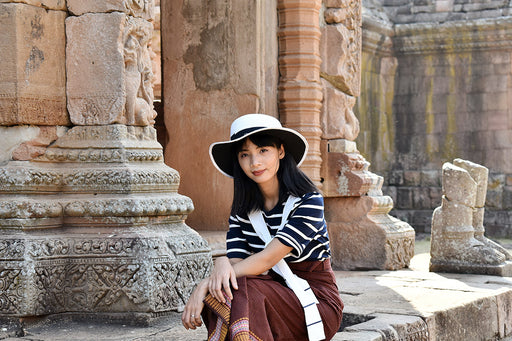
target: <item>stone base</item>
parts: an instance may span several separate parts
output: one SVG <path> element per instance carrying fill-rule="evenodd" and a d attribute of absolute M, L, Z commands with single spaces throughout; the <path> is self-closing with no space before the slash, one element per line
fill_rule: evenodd
<path fill-rule="evenodd" d="M 326 217 L 331 246 L 333 267 L 340 270 L 375 269 L 397 270 L 408 266 L 414 253 L 415 232 L 411 226 L 387 214 L 392 206 L 391 198 L 384 196 L 365 196 L 361 197 L 325 198 Z"/>
<path fill-rule="evenodd" d="M 44 155 L 30 162 L 10 162 L 0 169 L 0 318 L 15 318 L 65 314 L 114 318 L 120 320 L 148 321 L 163 314 L 182 309 L 195 285 L 208 274 L 212 265 L 212 254 L 206 241 L 183 222 L 194 208 L 191 199 L 177 193 L 179 173 L 163 163 L 162 151 L 152 127 L 107 126 L 78 126 L 71 129 L 48 148 Z"/>
<path fill-rule="evenodd" d="M 207 242 L 182 222 L 169 222 L 164 224 L 140 226 L 131 229 L 121 228 L 76 229 L 53 229 L 49 231 L 3 233 L 0 244 L 0 315 L 17 317 L 69 313 L 79 316 L 85 316 L 92 313 L 99 313 L 116 320 L 130 320 L 134 318 L 143 324 L 160 314 L 181 309 L 196 284 L 207 275 L 211 267 L 211 254 Z"/>
<path fill-rule="evenodd" d="M 457 273 L 473 274 L 492 275 L 504 277 L 512 277 L 512 261 L 507 261 L 499 265 L 476 264 L 468 263 L 455 262 L 445 261 L 431 261 L 429 267 L 429 271 L 434 272 Z"/>

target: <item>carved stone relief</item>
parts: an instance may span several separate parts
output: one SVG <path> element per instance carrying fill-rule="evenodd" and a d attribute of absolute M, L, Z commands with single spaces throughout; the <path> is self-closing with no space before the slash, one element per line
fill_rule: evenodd
<path fill-rule="evenodd" d="M 356 0 L 342 1 L 328 1 L 324 1 L 326 8 L 324 13 L 324 17 L 327 23 L 322 29 L 321 49 L 322 55 L 321 76 L 330 82 L 333 86 L 349 95 L 356 97 L 360 95 L 362 30 L 361 1 Z"/>
<path fill-rule="evenodd" d="M 76 17 L 69 17 L 66 21 L 66 30 L 68 38 L 66 63 L 67 67 L 67 81 L 68 109 L 73 123 L 80 125 L 99 125 L 116 123 L 145 126 L 153 124 L 156 113 L 153 109 L 153 94 L 151 85 L 153 76 L 148 44 L 151 38 L 152 30 L 152 25 L 149 21 L 117 12 L 111 13 L 89 13 Z M 97 27 L 102 27 L 102 37 L 97 37 Z"/>

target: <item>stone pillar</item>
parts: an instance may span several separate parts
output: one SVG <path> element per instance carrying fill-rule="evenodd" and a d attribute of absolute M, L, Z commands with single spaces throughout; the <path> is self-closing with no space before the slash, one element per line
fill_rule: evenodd
<path fill-rule="evenodd" d="M 279 81 L 279 113 L 284 126 L 297 130 L 307 139 L 310 147 L 307 157 L 301 167 L 320 188 L 321 180 L 320 171 L 322 159 L 320 149 L 321 131 L 320 114 L 322 103 L 322 88 L 320 84 L 320 67 L 321 61 L 319 47 L 320 40 L 319 11 L 321 7 L 321 0 L 308 1 L 304 0 L 279 0 L 278 4 L 279 22 L 279 68 L 281 77 Z"/>
<path fill-rule="evenodd" d="M 180 179 L 178 172 L 163 163 L 162 146 L 157 142 L 155 129 L 151 125 L 154 119 L 151 64 L 148 43 L 150 39 L 153 1 L 137 2 L 116 1 L 100 2 L 67 0 L 70 15 L 65 21 L 66 11 L 61 15 L 60 34 L 54 45 L 42 45 L 51 52 L 67 40 L 66 57 L 54 60 L 67 74 L 66 90 L 69 119 L 65 110 L 65 122 L 75 124 L 38 156 L 28 161 L 10 161 L 0 169 L 0 317 L 22 317 L 64 313 L 73 315 L 95 317 L 101 316 L 133 323 L 148 323 L 152 318 L 182 307 L 195 284 L 208 273 L 211 265 L 211 254 L 206 242 L 183 222 L 193 208 L 192 200 L 177 193 Z M 59 114 L 43 101 L 41 111 L 51 113 L 49 119 L 58 120 Z M 19 115 L 13 108 L 1 113 L 7 117 Z M 39 21 L 26 19 L 22 24 L 32 26 Z M 26 6 L 31 10 L 39 8 L 22 4 L 0 6 Z M 19 56 L 14 63 L 26 63 Z M 41 9 L 41 23 L 44 13 L 52 12 Z"/>
<path fill-rule="evenodd" d="M 431 250 L 430 271 L 486 274 L 504 276 L 512 276 L 512 265 L 511 256 L 504 248 L 484 237 L 483 219 L 488 170 L 483 166 L 464 160 L 456 159 L 453 164 L 447 162 L 443 166 L 443 196 L 441 206 L 434 210 L 431 232 Z"/>
<path fill-rule="evenodd" d="M 382 195 L 383 178 L 368 171 L 369 164 L 359 152 L 354 141 L 359 134 L 359 122 L 352 111 L 357 98 L 360 94 L 362 32 L 361 1 L 323 0 L 325 25 L 321 26 L 322 36 L 320 46 L 322 61 L 320 70 L 323 93 L 323 104 L 321 113 L 322 133 L 321 139 L 322 163 L 321 173 L 326 207 L 326 217 L 330 236 L 334 267 L 340 269 L 384 269 L 395 270 L 408 266 L 414 252 L 414 230 L 408 224 L 388 215 L 393 206 L 392 198 Z"/>

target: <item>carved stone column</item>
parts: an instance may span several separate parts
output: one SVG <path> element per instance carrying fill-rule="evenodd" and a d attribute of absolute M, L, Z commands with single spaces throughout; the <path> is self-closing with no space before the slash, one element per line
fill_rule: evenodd
<path fill-rule="evenodd" d="M 279 0 L 278 4 L 279 22 L 279 68 L 281 76 L 279 86 L 279 111 L 283 124 L 287 127 L 297 130 L 308 140 L 310 148 L 306 159 L 301 167 L 317 185 L 321 186 L 320 168 L 322 160 L 320 150 L 321 131 L 320 120 L 320 115 L 322 96 L 322 89 L 320 83 L 320 67 L 321 61 L 319 49 L 320 38 L 319 17 L 319 11 L 321 7 L 321 0 L 308 1 L 304 0 Z"/>
<path fill-rule="evenodd" d="M 369 164 L 359 152 L 354 141 L 359 133 L 359 122 L 353 112 L 353 107 L 360 92 L 362 31 L 361 1 L 323 0 L 325 24 L 321 28 L 322 34 L 320 48 L 322 59 L 321 70 L 323 97 L 323 103 L 321 115 L 322 131 L 322 166 L 321 173 L 325 200 L 326 218 L 330 235 L 333 263 L 334 267 L 340 269 L 398 269 L 408 266 L 414 252 L 414 230 L 408 224 L 388 215 L 393 206 L 392 198 L 382 195 L 383 178 L 368 171 Z"/>
<path fill-rule="evenodd" d="M 130 1 L 84 2 L 80 0 L 67 0 L 70 15 L 66 20 L 66 38 L 67 106 L 73 127 L 45 150 L 44 154 L 29 161 L 10 161 L 0 169 L 0 317 L 21 317 L 63 313 L 82 316 L 104 316 L 133 323 L 148 323 L 152 318 L 182 307 L 195 284 L 208 273 L 211 266 L 211 254 L 207 243 L 183 222 L 193 209 L 192 200 L 177 193 L 180 178 L 178 172 L 163 163 L 162 146 L 157 142 L 155 129 L 150 125 L 154 119 L 151 64 L 148 45 L 151 35 L 152 1 Z"/>

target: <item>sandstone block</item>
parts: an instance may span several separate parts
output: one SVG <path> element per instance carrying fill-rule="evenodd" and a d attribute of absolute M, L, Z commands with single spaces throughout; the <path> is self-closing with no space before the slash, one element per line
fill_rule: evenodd
<path fill-rule="evenodd" d="M 421 177 L 421 171 L 407 170 L 403 172 L 404 176 L 404 185 L 407 186 L 418 186 L 420 185 Z"/>
<path fill-rule="evenodd" d="M 66 12 L 50 10 L 20 3 L 0 3 L 0 30 L 2 34 L 0 41 L 0 89 L 0 125 L 32 124 L 39 125 L 69 125 L 69 120 L 66 109 L 65 86 L 66 82 L 65 67 L 65 24 Z"/>
<path fill-rule="evenodd" d="M 99 13 L 122 12 L 131 16 L 143 18 L 147 20 L 153 20 L 155 15 L 155 1 L 153 0 L 136 1 L 132 0 L 90 0 L 86 1 L 82 0 L 67 0 L 68 10 L 73 14 L 78 16 L 87 13 Z"/>
<path fill-rule="evenodd" d="M 0 0 L 0 3 L 22 3 L 47 9 L 54 10 L 60 10 L 65 11 L 66 9 L 66 1 L 64 0 L 42 0 L 44 1 L 38 0 Z"/>
<path fill-rule="evenodd" d="M 360 40 L 361 30 L 359 26 L 349 29 L 345 25 L 340 24 L 336 25 L 327 25 L 321 28 L 320 52 L 322 59 L 322 63 L 320 69 L 322 77 L 330 82 L 336 88 L 352 96 L 358 97 L 360 93 L 361 69 L 361 47 Z"/>
<path fill-rule="evenodd" d="M 359 122 L 352 109 L 356 100 L 354 97 L 347 95 L 333 87 L 329 82 L 322 80 L 323 88 L 323 93 L 324 103 L 322 107 L 322 139 L 346 139 L 351 141 L 355 140 L 359 133 Z"/>
<path fill-rule="evenodd" d="M 324 13 L 324 17 L 326 22 L 330 24 L 335 23 L 339 23 L 343 22 L 346 18 L 347 13 L 343 10 L 340 8 L 327 8 Z"/>
<path fill-rule="evenodd" d="M 130 17 L 123 13 L 116 12 L 105 14 L 85 14 L 79 17 L 69 17 L 66 21 L 66 28 L 68 44 L 66 51 L 68 108 L 72 122 L 78 125 L 97 125 L 118 123 L 143 126 L 153 124 L 156 114 L 153 108 L 153 102 L 151 61 L 148 46 L 152 29 L 151 23 L 143 19 Z M 102 27 L 101 34 L 98 34 L 98 27 Z"/>
<path fill-rule="evenodd" d="M 386 214 L 392 207 L 392 199 L 386 196 L 362 196 L 364 197 L 326 198 L 326 214 L 332 251 L 333 266 L 338 269 L 348 270 L 361 269 L 382 269 L 395 270 L 408 266 L 414 252 L 414 230 L 408 224 Z"/>

